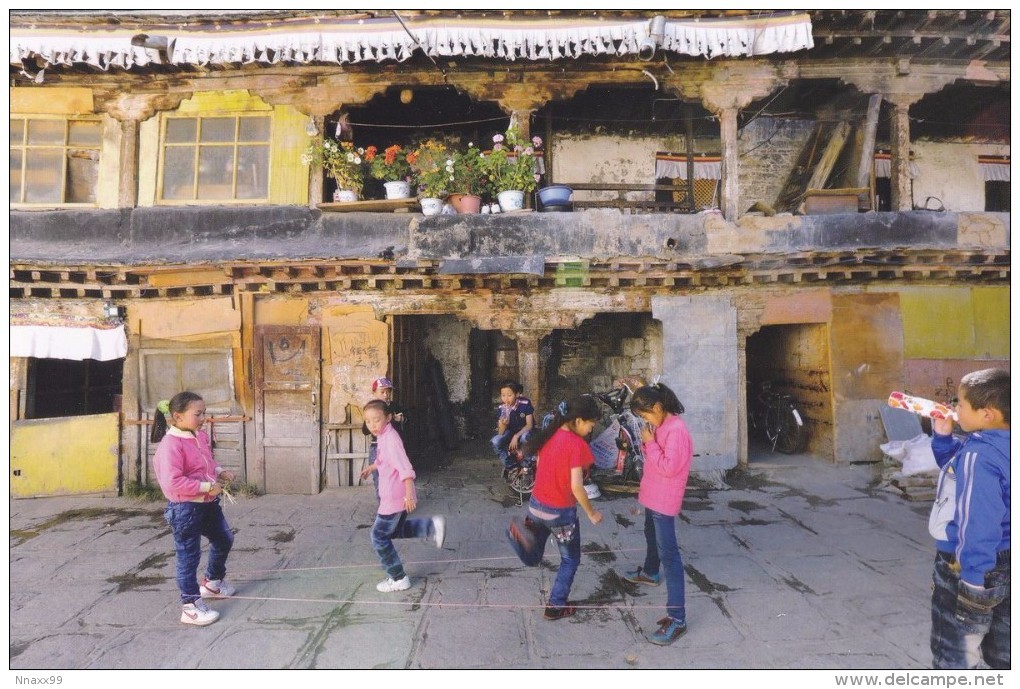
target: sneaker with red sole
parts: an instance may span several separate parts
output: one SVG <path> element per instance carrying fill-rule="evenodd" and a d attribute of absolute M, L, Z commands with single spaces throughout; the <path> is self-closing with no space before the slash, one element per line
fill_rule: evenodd
<path fill-rule="evenodd" d="M 224 598 L 233 596 L 236 592 L 235 588 L 226 583 L 222 580 L 217 580 L 203 579 L 200 585 L 200 592 L 204 597 L 213 598 Z"/>

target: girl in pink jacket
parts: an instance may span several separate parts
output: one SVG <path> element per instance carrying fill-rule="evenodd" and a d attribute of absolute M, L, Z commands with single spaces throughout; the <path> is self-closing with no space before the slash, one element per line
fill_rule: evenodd
<path fill-rule="evenodd" d="M 234 474 L 219 467 L 214 460 L 208 435 L 201 429 L 206 419 L 206 405 L 199 395 L 186 391 L 158 403 L 151 438 L 152 442 L 159 442 L 153 461 L 155 473 L 161 489 L 168 501 L 164 515 L 172 530 L 176 551 L 176 577 L 182 605 L 181 623 L 202 626 L 211 624 L 218 619 L 219 613 L 208 608 L 202 598 L 224 598 L 235 594 L 235 589 L 224 582 L 227 557 L 235 540 L 220 507 L 221 481 L 234 481 Z M 199 583 L 197 573 L 201 557 L 201 539 L 204 535 L 210 542 L 209 560 L 203 581 Z"/>
<path fill-rule="evenodd" d="M 660 564 L 665 576 L 667 591 L 667 616 L 658 622 L 659 628 L 650 638 L 651 643 L 668 646 L 687 632 L 685 605 L 684 570 L 676 535 L 676 518 L 680 512 L 693 454 L 692 442 L 686 425 L 679 415 L 685 410 L 676 396 L 666 385 L 658 384 L 637 388 L 631 402 L 631 410 L 646 422 L 642 435 L 645 461 L 638 496 L 639 503 L 645 507 L 644 531 L 647 545 L 644 566 L 625 574 L 624 579 L 633 583 L 658 586 L 661 580 Z"/>

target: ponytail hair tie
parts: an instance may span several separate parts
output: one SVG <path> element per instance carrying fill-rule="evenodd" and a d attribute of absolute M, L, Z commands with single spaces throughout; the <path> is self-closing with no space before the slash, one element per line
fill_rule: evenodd
<path fill-rule="evenodd" d="M 170 400 L 161 400 L 156 404 L 156 409 L 165 416 L 168 416 L 170 413 Z"/>
<path fill-rule="evenodd" d="M 568 406 L 566 400 L 561 400 L 557 406 L 557 411 L 561 417 L 566 418 L 568 415 Z"/>

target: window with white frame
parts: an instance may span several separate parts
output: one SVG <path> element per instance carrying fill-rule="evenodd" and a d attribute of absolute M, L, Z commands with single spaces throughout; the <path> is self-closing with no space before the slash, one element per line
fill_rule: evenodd
<path fill-rule="evenodd" d="M 11 205 L 30 204 L 50 205 L 77 204 L 95 205 L 102 137 L 102 125 L 98 119 L 86 119 L 24 116 L 10 118 L 10 201 Z"/>
<path fill-rule="evenodd" d="M 266 201 L 269 196 L 271 117 L 267 115 L 239 115 L 235 116 L 212 115 L 187 117 L 169 116 L 164 119 L 161 149 L 160 184 L 160 200 L 167 203 L 205 201 Z"/>

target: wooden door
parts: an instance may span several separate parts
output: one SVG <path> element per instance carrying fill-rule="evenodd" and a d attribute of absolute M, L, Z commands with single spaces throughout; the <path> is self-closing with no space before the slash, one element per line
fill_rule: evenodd
<path fill-rule="evenodd" d="M 264 477 L 264 490 L 271 494 L 317 494 L 320 489 L 321 468 L 320 463 L 320 329 L 315 326 L 257 326 L 256 330 L 255 355 L 256 440 Z"/>

